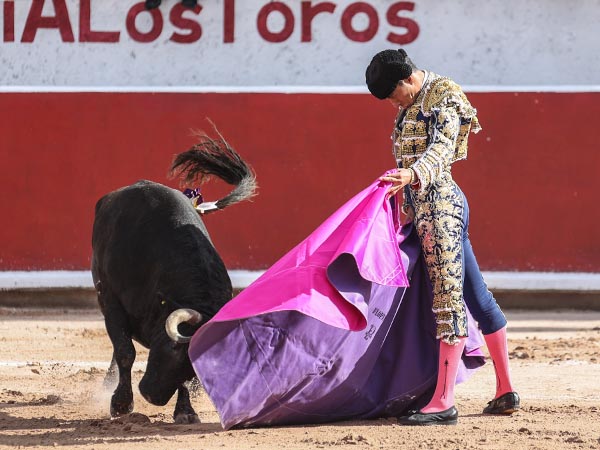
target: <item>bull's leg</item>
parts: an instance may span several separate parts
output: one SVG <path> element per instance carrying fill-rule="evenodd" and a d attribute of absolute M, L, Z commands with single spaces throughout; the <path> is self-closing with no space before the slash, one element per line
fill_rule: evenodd
<path fill-rule="evenodd" d="M 132 340 L 127 319 L 125 313 L 118 302 L 105 302 L 104 302 L 105 323 L 108 335 L 113 345 L 113 359 L 116 363 L 119 373 L 119 381 L 111 399 L 110 413 L 112 417 L 133 412 L 133 394 L 131 382 L 131 370 L 135 359 L 136 353 Z"/>
<path fill-rule="evenodd" d="M 178 389 L 178 395 L 173 417 L 176 424 L 184 424 L 199 423 L 200 421 L 195 411 L 191 405 L 189 393 L 188 389 L 185 385 L 181 385 Z"/>

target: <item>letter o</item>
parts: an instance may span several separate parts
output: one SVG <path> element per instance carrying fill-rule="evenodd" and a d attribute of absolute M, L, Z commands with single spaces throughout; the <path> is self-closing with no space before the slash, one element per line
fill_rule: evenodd
<path fill-rule="evenodd" d="M 292 11 L 286 4 L 276 1 L 267 4 L 262 7 L 257 17 L 257 28 L 262 38 L 269 42 L 277 43 L 282 42 L 288 39 L 294 30 L 294 16 Z M 275 11 L 281 13 L 285 22 L 283 29 L 278 32 L 271 32 L 268 28 L 267 22 L 270 14 Z"/>
<path fill-rule="evenodd" d="M 162 32 L 164 23 L 162 15 L 159 8 L 156 8 L 148 11 L 145 6 L 145 2 L 141 2 L 132 6 L 127 15 L 126 20 L 126 26 L 128 33 L 134 41 L 145 43 L 152 42 L 158 38 Z M 144 12 L 151 14 L 153 24 L 151 29 L 146 33 L 141 33 L 136 27 L 136 20 L 137 16 Z"/>
<path fill-rule="evenodd" d="M 379 20 L 377 12 L 375 8 L 369 4 L 364 2 L 356 2 L 349 5 L 342 14 L 341 23 L 342 30 L 348 39 L 357 42 L 367 42 L 374 38 L 379 28 Z M 355 16 L 361 13 L 367 14 L 369 21 L 369 25 L 364 31 L 356 31 L 352 26 L 352 21 Z"/>

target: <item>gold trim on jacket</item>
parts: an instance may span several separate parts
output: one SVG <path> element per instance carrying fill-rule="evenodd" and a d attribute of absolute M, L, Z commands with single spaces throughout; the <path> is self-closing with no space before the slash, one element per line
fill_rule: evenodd
<path fill-rule="evenodd" d="M 394 153 L 399 166 L 410 167 L 432 144 L 434 127 L 430 126 L 430 122 L 437 119 L 444 109 L 454 109 L 458 115 L 460 124 L 453 154 L 450 159 L 450 163 L 467 158 L 468 138 L 469 131 L 476 133 L 482 129 L 476 116 L 477 110 L 473 108 L 460 86 L 448 78 L 429 72 L 423 86 L 414 103 L 407 110 L 399 109 L 398 120 L 403 116 L 400 125 L 401 129 L 399 133 L 397 122 L 392 136 L 394 143 Z"/>

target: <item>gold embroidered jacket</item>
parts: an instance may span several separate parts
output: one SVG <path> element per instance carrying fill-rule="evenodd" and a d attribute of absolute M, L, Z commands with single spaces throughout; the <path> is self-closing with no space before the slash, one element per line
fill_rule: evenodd
<path fill-rule="evenodd" d="M 396 121 L 392 138 L 394 145 L 393 150 L 398 166 L 406 168 L 413 167 L 420 181 L 420 192 L 424 191 L 445 171 L 449 171 L 452 163 L 467 156 L 468 135 L 470 131 L 477 133 L 481 128 L 474 109 L 471 105 L 459 85 L 448 78 L 429 72 L 421 90 L 412 106 L 406 109 L 400 109 Z"/>

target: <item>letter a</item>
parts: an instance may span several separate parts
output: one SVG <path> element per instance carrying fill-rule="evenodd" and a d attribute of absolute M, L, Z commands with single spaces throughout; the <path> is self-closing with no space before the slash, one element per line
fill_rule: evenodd
<path fill-rule="evenodd" d="M 26 22 L 21 42 L 30 43 L 34 41 L 38 29 L 43 28 L 51 29 L 55 28 L 59 29 L 61 36 L 63 42 L 74 42 L 74 37 L 65 0 L 52 0 L 56 15 L 54 16 L 42 16 L 45 0 L 32 0 L 31 7 Z"/>

